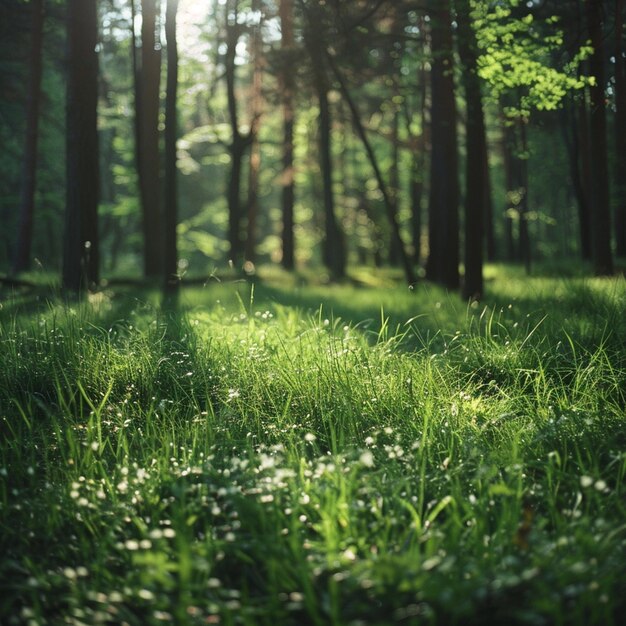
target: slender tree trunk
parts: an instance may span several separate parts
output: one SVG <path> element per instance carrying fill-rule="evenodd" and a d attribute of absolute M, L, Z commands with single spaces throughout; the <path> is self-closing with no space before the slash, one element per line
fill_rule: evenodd
<path fill-rule="evenodd" d="M 161 193 L 159 134 L 161 52 L 156 39 L 158 7 L 157 0 L 142 0 L 142 34 L 140 84 L 139 137 L 140 141 L 139 158 L 140 169 L 139 174 L 142 205 L 144 248 L 144 274 L 149 277 L 161 276 L 162 270 L 162 222 L 160 201 Z"/>
<path fill-rule="evenodd" d="M 563 133 L 569 161 L 572 185 L 578 209 L 579 225 L 579 240 L 581 259 L 586 260 L 591 260 L 592 256 L 591 227 L 589 209 L 588 186 L 588 169 L 586 177 L 582 163 L 583 159 L 588 162 L 588 130 L 586 122 L 587 118 L 586 107 L 583 94 L 580 103 L 572 102 L 563 111 Z"/>
<path fill-rule="evenodd" d="M 422 129 L 420 134 L 416 139 L 415 152 L 413 156 L 413 168 L 410 186 L 411 208 L 411 229 L 413 249 L 413 264 L 419 264 L 422 256 L 423 200 L 427 146 L 427 139 L 426 130 L 428 75 L 425 60 L 421 60 L 419 74 L 419 111 Z M 410 115 L 407 111 L 407 131 L 410 135 L 411 122 Z M 421 25 L 422 30 L 424 26 L 423 19 Z"/>
<path fill-rule="evenodd" d="M 294 174 L 294 131 L 295 109 L 294 100 L 295 86 L 293 78 L 293 73 L 289 56 L 295 48 L 293 17 L 293 0 L 280 0 L 281 48 L 283 52 L 283 66 L 281 72 L 283 120 L 283 147 L 281 184 L 282 190 L 282 266 L 288 270 L 293 270 L 295 265 L 294 208 L 295 193 Z"/>
<path fill-rule="evenodd" d="M 591 103 L 590 122 L 591 172 L 591 192 L 593 219 L 593 252 L 594 270 L 597 275 L 613 275 L 613 261 L 611 249 L 611 227 L 609 197 L 609 180 L 608 169 L 606 123 L 604 53 L 602 20 L 603 0 L 586 0 L 587 17 L 590 37 L 593 53 L 590 59 L 590 74 L 595 77 L 595 83 L 590 87 Z"/>
<path fill-rule="evenodd" d="M 528 150 L 526 120 L 521 117 L 518 121 L 519 134 L 521 150 L 521 154 L 517 156 L 517 165 L 519 180 L 520 201 L 519 208 L 519 248 L 521 260 L 524 264 L 527 274 L 530 274 L 531 268 L 531 250 L 529 230 L 528 211 Z"/>
<path fill-rule="evenodd" d="M 26 116 L 27 120 L 26 137 L 22 169 L 21 197 L 16 252 L 13 262 L 13 272 L 16 273 L 30 269 L 37 175 L 37 157 L 39 133 L 39 116 L 41 97 L 43 30 L 45 7 L 45 0 L 34 0 L 31 7 L 31 25 L 30 70 Z"/>
<path fill-rule="evenodd" d="M 325 234 L 323 254 L 324 262 L 335 278 L 342 278 L 345 274 L 345 251 L 343 239 L 335 213 L 332 168 L 331 141 L 331 124 L 330 107 L 328 97 L 328 90 L 324 82 L 318 78 L 317 85 L 317 94 L 319 105 L 319 139 L 320 161 L 322 174 L 325 223 Z"/>
<path fill-rule="evenodd" d="M 393 214 L 397 217 L 399 213 L 400 167 L 399 130 L 399 110 L 397 106 L 393 113 L 391 144 L 391 165 L 389 175 L 389 187 L 390 201 Z M 398 241 L 392 229 L 389 247 L 389 261 L 391 266 L 398 266 L 401 260 L 401 253 L 398 247 Z M 395 89 L 398 90 L 398 84 Z"/>
<path fill-rule="evenodd" d="M 244 247 L 242 227 L 241 184 L 244 156 L 250 145 L 252 137 L 250 133 L 242 134 L 239 125 L 239 114 L 236 90 L 236 48 L 240 38 L 241 26 L 238 22 L 239 0 L 234 0 L 225 4 L 225 20 L 227 32 L 226 38 L 225 69 L 225 74 L 228 108 L 232 138 L 229 148 L 231 159 L 231 167 L 229 175 L 227 195 L 228 207 L 228 226 L 229 258 L 234 265 L 238 266 L 244 254 Z"/>
<path fill-rule="evenodd" d="M 137 37 L 135 29 L 136 15 L 136 0 L 129 0 L 131 15 L 131 43 L 132 53 L 131 57 L 133 76 L 134 98 L 134 112 L 133 127 L 135 147 L 135 163 L 138 180 L 138 189 L 141 200 L 142 212 L 143 206 L 142 173 L 140 156 L 141 156 L 141 109 L 141 92 L 142 88 L 140 50 L 137 43 Z"/>
<path fill-rule="evenodd" d="M 97 32 L 97 9 L 95 0 L 68 0 L 67 11 L 68 78 L 67 85 L 67 191 L 62 278 L 62 286 L 77 293 L 99 282 L 98 204 L 98 143 L 97 120 L 98 81 Z"/>
<path fill-rule="evenodd" d="M 245 260 L 254 263 L 256 259 L 256 251 L 257 225 L 259 209 L 259 182 L 261 162 L 261 153 L 259 139 L 259 133 L 263 104 L 263 65 L 264 65 L 261 34 L 263 25 L 262 17 L 251 36 L 250 54 L 253 60 L 253 79 L 250 110 L 251 125 L 250 130 L 250 162 L 249 167 L 247 215 L 248 219 L 245 252 Z M 258 0 L 254 1 L 252 7 L 253 12 L 262 12 Z"/>
<path fill-rule="evenodd" d="M 457 289 L 459 284 L 459 216 L 458 152 L 456 123 L 457 117 L 453 73 L 452 31 L 449 1 L 430 0 L 431 36 L 433 57 L 431 71 L 432 97 L 431 120 L 431 177 L 429 207 L 429 256 L 426 270 L 428 279 L 442 284 L 450 289 Z"/>
<path fill-rule="evenodd" d="M 515 239 L 514 228 L 515 220 L 513 215 L 515 211 L 519 216 L 520 191 L 519 188 L 519 180 L 517 174 L 517 162 L 516 155 L 517 151 L 515 131 L 511 121 L 501 114 L 502 132 L 502 153 L 504 166 L 505 186 L 505 229 L 506 251 L 506 260 L 510 262 L 518 261 L 519 257 Z"/>
<path fill-rule="evenodd" d="M 330 54 L 328 58 L 332 70 L 339 84 L 342 93 L 350 109 L 353 123 L 358 135 L 362 142 L 376 178 L 382 196 L 388 222 L 391 229 L 393 241 L 405 274 L 406 281 L 410 286 L 417 281 L 412 264 L 403 241 L 393 202 L 382 175 L 373 147 L 369 141 L 356 104 L 351 96 L 344 79 Z"/>
<path fill-rule="evenodd" d="M 167 46 L 167 72 L 166 95 L 165 128 L 165 189 L 164 234 L 164 279 L 165 289 L 169 291 L 176 290 L 179 284 L 178 273 L 177 235 L 178 211 L 177 188 L 177 139 L 178 135 L 177 112 L 178 73 L 177 20 L 178 0 L 167 0 L 165 31 Z"/>
<path fill-rule="evenodd" d="M 626 257 L 626 63 L 624 57 L 624 52 L 626 45 L 624 38 L 624 0 L 615 0 L 615 84 L 616 106 L 615 118 L 616 130 L 616 201 L 615 218 L 616 242 L 616 254 L 621 257 Z"/>
<path fill-rule="evenodd" d="M 467 140 L 466 171 L 465 214 L 465 272 L 463 290 L 463 298 L 480 299 L 483 293 L 483 259 L 485 200 L 489 194 L 488 187 L 488 175 L 485 177 L 486 134 L 480 81 L 477 72 L 477 46 L 471 22 L 469 0 L 457 0 L 458 38 L 459 51 L 463 68 L 463 79 L 466 103 L 466 134 Z"/>
<path fill-rule="evenodd" d="M 492 191 L 489 161 L 489 153 L 487 141 L 485 140 L 484 152 L 482 159 L 484 181 L 484 215 L 486 255 L 487 260 L 491 262 L 495 261 L 498 256 L 494 223 L 494 213 Z M 485 132 L 485 138 L 486 139 L 486 130 Z"/>
<path fill-rule="evenodd" d="M 318 141 L 324 212 L 324 234 L 322 254 L 324 263 L 334 278 L 341 278 L 345 276 L 346 263 L 345 242 L 335 214 L 332 168 L 331 133 L 332 127 L 330 105 L 328 97 L 329 88 L 327 74 L 327 56 L 324 47 L 325 43 L 320 35 L 319 29 L 323 28 L 320 11 L 315 5 L 311 5 L 306 11 L 305 41 L 313 67 L 313 83 L 319 107 L 318 128 Z"/>
<path fill-rule="evenodd" d="M 422 252 L 421 246 L 422 224 L 422 205 L 423 191 L 422 172 L 416 157 L 414 158 L 412 174 L 410 184 L 411 210 L 411 236 L 413 248 L 413 264 L 420 264 Z"/>

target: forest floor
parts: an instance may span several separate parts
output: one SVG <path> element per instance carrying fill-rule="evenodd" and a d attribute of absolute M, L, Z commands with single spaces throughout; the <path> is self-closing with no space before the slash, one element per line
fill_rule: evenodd
<path fill-rule="evenodd" d="M 177 305 L 161 306 L 158 292 L 114 286 L 79 304 L 32 292 L 3 299 L 0 310 L 0 624 L 180 624 L 314 625 L 467 624 L 485 625 L 620 624 L 626 607 L 626 279 L 525 277 L 512 269 L 491 267 L 486 300 L 471 306 L 431 285 L 398 286 L 389 275 L 356 275 L 349 285 L 310 286 L 273 270 L 256 281 L 212 281 L 182 290 Z"/>

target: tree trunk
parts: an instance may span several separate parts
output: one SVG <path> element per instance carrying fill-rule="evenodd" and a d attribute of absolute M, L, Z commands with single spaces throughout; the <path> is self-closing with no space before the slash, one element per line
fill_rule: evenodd
<path fill-rule="evenodd" d="M 389 189 L 391 209 L 397 221 L 397 217 L 399 213 L 400 168 L 399 129 L 399 110 L 396 106 L 393 114 L 391 140 L 391 165 L 389 175 Z M 401 252 L 398 248 L 398 239 L 392 229 L 389 247 L 389 261 L 391 266 L 398 266 L 401 261 Z M 396 83 L 396 95 L 399 86 Z"/>
<path fill-rule="evenodd" d="M 248 220 L 245 250 L 245 260 L 253 264 L 256 259 L 256 251 L 257 226 L 259 207 L 259 181 L 261 162 L 261 153 L 259 141 L 259 131 L 263 105 L 263 57 L 262 34 L 263 20 L 261 17 L 251 36 L 250 55 L 253 61 L 252 91 L 250 101 L 250 162 L 249 166 L 247 216 Z M 252 12 L 262 14 L 259 0 L 255 0 L 252 5 Z"/>
<path fill-rule="evenodd" d="M 336 279 L 345 276 L 345 254 L 343 238 L 336 219 L 334 201 L 332 170 L 331 141 L 331 121 L 327 87 L 322 81 L 317 80 L 317 93 L 319 105 L 319 139 L 320 163 L 322 174 L 325 223 L 325 234 L 323 254 L 324 263 Z"/>
<path fill-rule="evenodd" d="M 626 63 L 624 57 L 625 44 L 623 31 L 624 27 L 624 0 L 615 0 L 615 90 L 616 110 L 615 114 L 616 134 L 616 197 L 615 220 L 616 242 L 616 254 L 621 257 L 626 257 Z"/>
<path fill-rule="evenodd" d="M 520 195 L 519 212 L 519 253 L 527 274 L 530 274 L 531 268 L 531 252 L 528 217 L 528 162 L 527 123 L 526 119 L 520 118 L 517 120 L 519 132 L 521 154 L 516 155 L 518 176 L 518 187 Z"/>
<path fill-rule="evenodd" d="M 343 234 L 336 219 L 333 186 L 331 140 L 331 114 L 328 96 L 329 88 L 327 74 L 327 63 L 328 57 L 324 48 L 325 44 L 321 31 L 323 27 L 322 13 L 314 3 L 306 10 L 305 43 L 309 53 L 313 70 L 313 84 L 319 107 L 318 128 L 318 141 L 324 212 L 324 234 L 322 254 L 323 262 L 335 279 L 345 277 L 346 255 Z"/>
<path fill-rule="evenodd" d="M 591 190 L 593 225 L 593 261 L 596 275 L 613 275 L 613 261 L 611 249 L 611 226 L 609 200 L 609 185 L 606 126 L 604 53 L 602 20 L 603 0 L 586 0 L 587 17 L 590 37 L 593 53 L 590 59 L 590 73 L 596 80 L 590 87 L 591 105 L 590 120 Z"/>
<path fill-rule="evenodd" d="M 422 252 L 422 237 L 423 215 L 422 206 L 424 191 L 425 173 L 427 146 L 426 123 L 428 77 L 425 60 L 421 61 L 419 72 L 419 113 L 422 127 L 421 134 L 416 138 L 411 181 L 410 186 L 411 208 L 411 229 L 413 249 L 413 263 L 417 265 L 421 262 Z M 411 116 L 407 111 L 407 134 L 411 135 Z M 423 19 L 420 23 L 420 28 L 425 28 Z"/>
<path fill-rule="evenodd" d="M 177 21 L 178 0 L 167 0 L 165 31 L 167 47 L 167 72 L 166 95 L 165 128 L 165 195 L 164 228 L 164 282 L 166 291 L 175 291 L 179 285 L 178 271 L 177 238 L 178 209 L 177 192 L 177 144 L 178 130 L 177 117 L 178 61 L 177 36 L 176 30 Z"/>
<path fill-rule="evenodd" d="M 502 130 L 502 151 L 504 167 L 505 185 L 505 223 L 506 257 L 507 261 L 512 262 L 520 260 L 520 255 L 516 243 L 514 228 L 515 223 L 519 223 L 521 195 L 518 161 L 517 155 L 518 151 L 515 128 L 512 121 L 506 118 L 502 112 L 501 116 Z M 513 215 L 517 215 L 518 219 L 515 219 Z"/>
<path fill-rule="evenodd" d="M 497 259 L 498 255 L 495 232 L 494 221 L 494 214 L 492 192 L 491 180 L 489 162 L 489 154 L 487 142 L 485 139 L 484 149 L 484 153 L 482 157 L 482 161 L 484 181 L 484 216 L 486 255 L 488 261 L 493 262 Z"/>
<path fill-rule="evenodd" d="M 469 0 L 457 0 L 458 36 L 459 53 L 463 67 L 463 79 L 466 103 L 466 178 L 465 207 L 465 270 L 463 293 L 465 299 L 480 299 L 483 293 L 483 260 L 485 200 L 489 194 L 487 185 L 489 178 L 485 174 L 485 158 L 487 154 L 485 125 L 480 82 L 477 72 L 477 46 L 471 22 Z"/>
<path fill-rule="evenodd" d="M 589 261 L 592 257 L 591 227 L 589 207 L 588 186 L 589 181 L 588 164 L 588 137 L 587 114 L 584 92 L 579 102 L 571 102 L 570 107 L 563 108 L 563 133 L 568 156 L 573 190 L 578 209 L 579 225 L 579 242 L 581 259 Z"/>
<path fill-rule="evenodd" d="M 251 141 L 251 135 L 240 133 L 238 103 L 236 89 L 236 48 L 240 38 L 241 27 L 238 21 L 239 0 L 225 3 L 225 20 L 227 32 L 226 38 L 225 67 L 225 73 L 228 107 L 232 139 L 229 148 L 231 159 L 231 168 L 228 181 L 227 199 L 228 203 L 228 225 L 229 259 L 234 265 L 238 266 L 243 256 L 244 250 L 242 231 L 241 183 L 243 164 L 243 159 Z"/>
<path fill-rule="evenodd" d="M 407 283 L 412 286 L 417 280 L 410 259 L 403 241 L 393 202 L 382 175 L 373 147 L 369 141 L 356 104 L 351 96 L 344 79 L 334 61 L 332 57 L 328 55 L 328 61 L 338 82 L 342 93 L 350 109 L 353 123 L 358 135 L 362 142 L 376 178 L 379 189 L 383 197 L 383 203 L 385 207 L 387 219 L 392 233 L 393 244 L 397 252 L 404 271 Z"/>
<path fill-rule="evenodd" d="M 141 0 L 142 10 L 142 26 L 141 67 L 139 71 L 140 92 L 138 117 L 140 127 L 139 166 L 140 193 L 142 204 L 144 247 L 144 274 L 148 277 L 160 276 L 162 272 L 162 225 L 160 201 L 161 190 L 159 135 L 161 51 L 156 39 L 158 7 L 156 0 Z"/>
<path fill-rule="evenodd" d="M 30 71 L 26 115 L 27 119 L 26 138 L 22 168 L 21 199 L 16 252 L 13 264 L 13 272 L 16 273 L 30 269 L 37 174 L 37 156 L 39 134 L 38 130 L 41 95 L 43 27 L 45 8 L 45 0 L 34 0 L 31 9 L 32 13 L 31 24 Z"/>
<path fill-rule="evenodd" d="M 431 139 L 432 143 L 429 209 L 429 255 L 426 270 L 428 279 L 442 284 L 450 289 L 457 289 L 459 285 L 459 200 L 457 134 L 456 123 L 457 117 L 453 73 L 452 31 L 449 1 L 430 0 L 432 60 L 431 77 Z"/>
<path fill-rule="evenodd" d="M 67 0 L 67 35 L 68 57 L 67 100 L 67 192 L 62 281 L 64 288 L 78 293 L 99 282 L 98 202 L 98 144 L 97 121 L 98 82 L 97 31 L 97 9 L 95 0 Z"/>
<path fill-rule="evenodd" d="M 283 131 L 283 147 L 281 184 L 282 190 L 282 266 L 288 270 L 293 270 L 295 266 L 294 209 L 295 190 L 294 179 L 294 128 L 295 110 L 294 99 L 295 87 L 291 62 L 289 56 L 295 47 L 293 19 L 293 0 L 280 0 L 281 48 L 283 52 L 283 65 L 280 77 L 282 85 Z"/>

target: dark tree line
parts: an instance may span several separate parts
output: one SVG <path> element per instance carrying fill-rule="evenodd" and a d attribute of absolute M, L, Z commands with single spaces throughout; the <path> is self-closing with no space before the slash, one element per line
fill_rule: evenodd
<path fill-rule="evenodd" d="M 465 0 L 360 0 L 353 3 L 307 0 L 227 0 L 208 11 L 205 37 L 215 56 L 204 61 L 210 82 L 205 101 L 198 98 L 192 110 L 180 110 L 180 62 L 177 38 L 178 0 L 32 1 L 23 6 L 13 1 L 15 14 L 24 14 L 29 37 L 21 161 L 21 188 L 11 264 L 13 274 L 30 269 L 37 211 L 43 64 L 49 4 L 55 21 L 65 26 L 66 169 L 62 285 L 75 291 L 99 284 L 103 245 L 98 228 L 99 182 L 102 172 L 122 170 L 123 163 L 98 162 L 101 156 L 115 154 L 114 139 L 98 130 L 99 110 L 116 102 L 98 57 L 117 60 L 128 50 L 133 112 L 133 144 L 144 277 L 160 277 L 170 289 L 179 282 L 179 225 L 194 222 L 190 207 L 179 208 L 178 141 L 198 128 L 220 128 L 204 159 L 221 147 L 228 156 L 224 186 L 226 255 L 237 268 L 258 262 L 261 237 L 275 231 L 283 268 L 294 270 L 298 253 L 298 214 L 304 203 L 314 208 L 308 231 L 319 232 L 320 259 L 334 279 L 344 278 L 352 254 L 402 267 L 408 283 L 415 283 L 422 263 L 426 278 L 476 299 L 483 293 L 483 261 L 499 258 L 522 262 L 530 272 L 539 215 L 534 187 L 541 154 L 535 151 L 556 126 L 566 160 L 561 183 L 576 200 L 580 257 L 592 259 L 596 275 L 613 274 L 615 258 L 626 253 L 626 159 L 624 11 L 623 0 L 546 1 L 531 6 L 510 0 L 499 14 L 488 3 Z M 118 19 L 121 32 L 103 48 L 102 23 Z M 304 117 L 313 121 L 306 157 L 298 156 Z M 272 222 L 265 201 L 277 189 L 278 223 Z M 500 207 L 494 209 L 496 160 L 499 164 Z M 195 89 L 191 78 L 183 74 L 187 91 Z M 276 121 L 279 132 L 269 139 L 268 131 Z M 197 74 L 203 68 L 183 59 Z M 124 11 L 130 11 L 130 22 L 124 27 Z M 519 48 L 507 57 L 511 41 Z M 609 124 L 617 139 L 609 143 Z M 271 144 L 281 147 L 273 158 Z"/>

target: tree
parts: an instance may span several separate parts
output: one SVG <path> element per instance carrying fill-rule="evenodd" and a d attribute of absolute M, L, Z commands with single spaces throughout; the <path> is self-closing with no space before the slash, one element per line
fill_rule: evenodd
<path fill-rule="evenodd" d="M 325 26 L 323 6 L 312 3 L 305 10 L 305 27 L 304 36 L 312 67 L 314 89 L 319 107 L 318 128 L 318 139 L 320 166 L 322 176 L 325 232 L 323 243 L 323 262 L 335 279 L 345 276 L 346 258 L 345 245 L 342 232 L 336 218 L 333 186 L 331 140 L 331 111 L 328 93 L 330 89 L 327 64 Z"/>
<path fill-rule="evenodd" d="M 245 247 L 245 260 L 253 264 L 256 259 L 256 252 L 257 226 L 259 206 L 259 182 L 261 163 L 261 149 L 259 139 L 259 134 L 263 104 L 263 69 L 264 65 L 262 31 L 264 16 L 260 0 L 253 0 L 251 8 L 253 15 L 259 15 L 258 23 L 251 27 L 249 43 L 249 52 L 253 62 L 251 91 L 250 98 L 250 162 L 249 166 L 247 216 L 248 220 Z"/>
<path fill-rule="evenodd" d="M 165 124 L 165 200 L 164 223 L 164 269 L 165 287 L 169 290 L 175 290 L 178 285 L 177 264 L 177 225 L 178 221 L 177 178 L 177 107 L 178 73 L 177 20 L 178 0 L 167 0 L 165 31 L 167 47 L 167 74 Z"/>
<path fill-rule="evenodd" d="M 67 99 L 67 193 L 62 280 L 63 287 L 76 293 L 99 282 L 98 200 L 98 181 L 99 177 L 97 115 L 98 90 L 97 23 L 97 0 L 67 0 L 67 44 L 68 48 Z"/>
<path fill-rule="evenodd" d="M 459 218 L 458 214 L 459 196 L 457 140 L 457 115 L 453 74 L 452 32 L 450 6 L 448 1 L 429 0 L 428 6 L 431 19 L 431 42 L 433 55 L 431 73 L 431 141 L 432 145 L 429 208 L 429 255 L 426 268 L 427 278 L 451 289 L 459 287 Z"/>
<path fill-rule="evenodd" d="M 282 225 L 282 266 L 288 270 L 293 270 L 295 265 L 294 216 L 294 160 L 295 84 L 290 57 L 293 53 L 295 45 L 294 29 L 293 0 L 280 0 L 281 46 L 283 54 L 280 74 L 283 116 L 283 139 L 281 185 Z"/>
<path fill-rule="evenodd" d="M 624 55 L 625 44 L 624 33 L 624 0 L 615 0 L 615 82 L 616 164 L 616 203 L 615 216 L 616 250 L 617 256 L 626 257 L 626 61 Z"/>
<path fill-rule="evenodd" d="M 33 0 L 31 7 L 31 26 L 30 69 L 27 103 L 27 126 L 22 171 L 22 182 L 19 223 L 18 227 L 17 242 L 13 264 L 13 272 L 17 273 L 30 268 L 37 175 L 37 158 L 39 134 L 39 116 L 41 97 L 43 30 L 45 7 L 45 0 Z"/>
<path fill-rule="evenodd" d="M 238 105 L 238 99 L 236 91 L 236 70 L 237 46 L 243 31 L 243 25 L 239 21 L 239 14 L 240 4 L 239 0 L 228 0 L 224 3 L 226 34 L 224 61 L 224 70 L 226 85 L 229 117 L 231 129 L 231 141 L 228 147 L 231 160 L 227 191 L 228 211 L 228 235 L 230 260 L 236 263 L 241 260 L 244 250 L 242 238 L 242 211 L 240 195 L 241 191 L 241 182 L 244 156 L 252 141 L 252 135 L 250 131 L 242 132 L 240 125 Z"/>
<path fill-rule="evenodd" d="M 488 169 L 486 133 L 480 81 L 477 71 L 477 59 L 478 53 L 476 41 L 472 26 L 469 0 L 456 0 L 458 27 L 458 46 L 463 68 L 463 80 L 466 104 L 466 143 L 465 240 L 465 272 L 463 290 L 463 297 L 477 299 L 483 294 L 483 259 L 485 207 L 490 194 Z"/>
<path fill-rule="evenodd" d="M 590 115 L 591 179 L 592 232 L 593 238 L 593 262 L 596 275 L 611 275 L 613 271 L 613 261 L 611 249 L 611 226 L 609 200 L 609 183 L 607 150 L 605 88 L 604 53 L 602 20 L 603 4 L 602 0 L 585 0 L 589 33 L 593 52 L 590 59 L 590 73 L 595 78 L 590 87 L 591 107 Z"/>
<path fill-rule="evenodd" d="M 144 258 L 144 275 L 148 277 L 160 276 L 162 271 L 162 243 L 161 190 L 159 132 L 161 58 L 161 47 L 157 37 L 157 18 L 160 4 L 155 0 L 141 0 L 142 14 L 141 37 L 141 54 L 137 72 L 136 114 L 138 121 L 137 135 L 138 139 L 137 154 L 140 194 L 142 210 Z"/>

